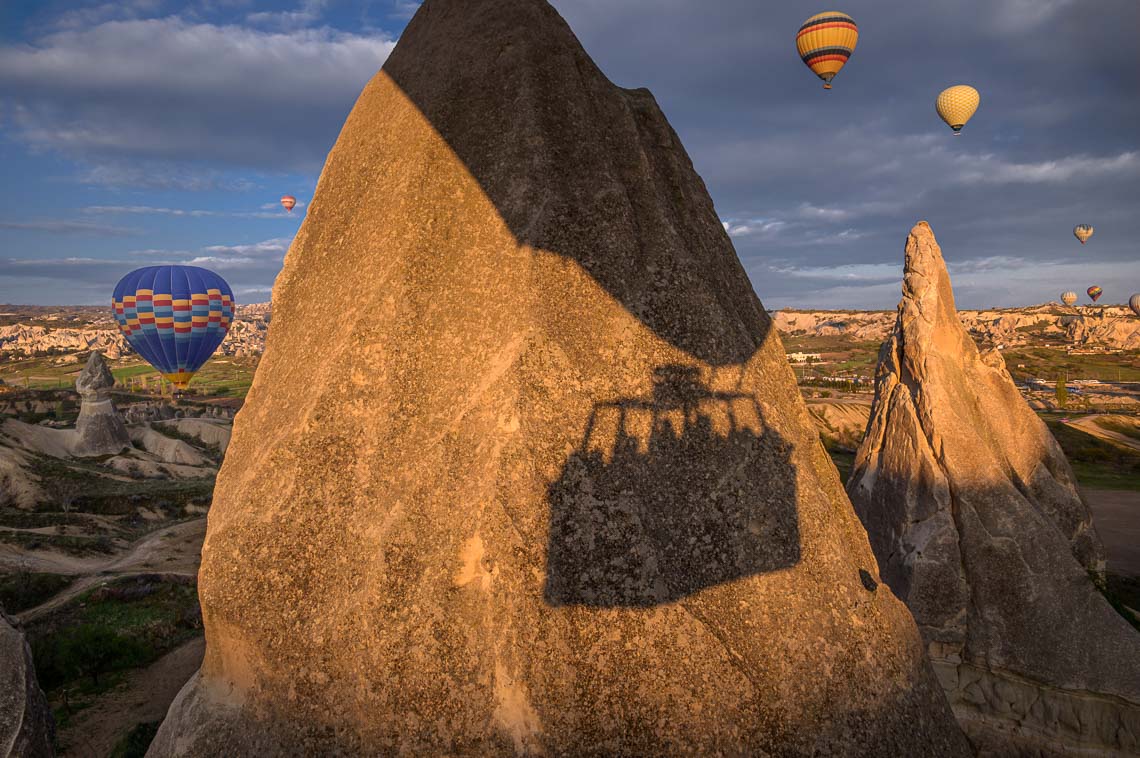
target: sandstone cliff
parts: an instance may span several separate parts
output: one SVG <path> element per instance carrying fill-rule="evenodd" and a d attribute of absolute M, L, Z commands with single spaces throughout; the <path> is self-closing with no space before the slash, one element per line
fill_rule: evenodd
<path fill-rule="evenodd" d="M 980 354 L 958 318 L 946 265 L 929 225 L 920 221 L 907 240 L 903 294 L 892 335 L 882 347 L 870 423 L 847 488 L 869 534 L 884 579 L 913 611 L 957 716 L 976 745 L 1000 755 L 1078 754 L 1127 754 L 1140 748 L 1140 635 L 1108 605 L 1091 580 L 1104 569 L 1103 551 L 1064 455 L 1044 425 L 1021 398 L 996 350 Z"/>
<path fill-rule="evenodd" d="M 780 344 L 680 143 L 647 90 L 621 90 L 605 79 L 546 0 L 426 0 L 348 118 L 275 288 L 269 341 L 220 473 L 203 553 L 200 589 L 208 646 L 202 669 L 174 702 L 150 755 L 277 754 L 539 755 L 962 755 L 966 749 L 905 607 L 878 583 L 872 553 L 806 412 Z"/>

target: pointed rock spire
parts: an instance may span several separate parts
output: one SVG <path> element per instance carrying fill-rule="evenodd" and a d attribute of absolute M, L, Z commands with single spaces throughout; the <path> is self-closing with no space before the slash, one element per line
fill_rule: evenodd
<path fill-rule="evenodd" d="M 884 579 L 913 611 L 956 714 L 974 743 L 998 754 L 1135 749 L 1140 731 L 1140 635 L 1111 608 L 1093 583 L 1104 571 L 1104 553 L 1068 462 L 1047 428 L 1019 394 L 998 351 L 980 352 L 959 320 L 945 261 L 928 223 L 915 225 L 907 239 L 903 295 L 893 333 L 881 348 L 871 420 L 848 483 L 848 492 L 869 534 Z"/>

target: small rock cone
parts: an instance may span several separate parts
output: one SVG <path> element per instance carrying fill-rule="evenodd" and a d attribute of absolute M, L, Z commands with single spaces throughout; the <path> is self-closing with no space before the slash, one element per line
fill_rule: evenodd
<path fill-rule="evenodd" d="M 93 351 L 75 384 L 81 397 L 81 406 L 76 426 L 77 438 L 74 449 L 76 454 L 82 456 L 96 456 L 116 454 L 131 446 L 129 434 L 113 403 L 108 390 L 114 386 L 114 378 L 100 351 Z"/>

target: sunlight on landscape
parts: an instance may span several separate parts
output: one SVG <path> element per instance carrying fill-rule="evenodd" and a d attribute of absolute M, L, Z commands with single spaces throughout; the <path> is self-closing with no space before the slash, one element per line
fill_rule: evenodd
<path fill-rule="evenodd" d="M 1140 154 L 1136 4 L 975 0 L 935 5 L 870 0 L 840 10 L 765 0 L 587 2 L 583 0 L 163 0 L 65 0 L 5 6 L 0 43 L 0 356 L 0 684 L 0 756 L 571 755 L 1130 756 L 1140 747 Z"/>

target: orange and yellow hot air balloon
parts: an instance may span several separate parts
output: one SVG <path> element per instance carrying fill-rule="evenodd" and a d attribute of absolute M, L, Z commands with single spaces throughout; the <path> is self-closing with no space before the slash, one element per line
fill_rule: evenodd
<path fill-rule="evenodd" d="M 831 89 L 831 82 L 834 77 L 843 67 L 855 49 L 858 38 L 858 27 L 849 15 L 836 11 L 829 11 L 811 16 L 799 28 L 796 39 L 797 49 L 803 61 L 824 83 L 824 89 Z"/>
<path fill-rule="evenodd" d="M 956 85 L 942 91 L 937 98 L 936 107 L 937 113 L 952 129 L 956 137 L 960 135 L 962 128 L 975 113 L 980 103 L 980 96 L 977 90 L 967 85 Z"/>
<path fill-rule="evenodd" d="M 1079 240 L 1082 245 L 1086 243 L 1089 238 L 1094 234 L 1094 227 L 1087 224 L 1079 224 L 1074 228 L 1073 233 L 1075 237 Z"/>

